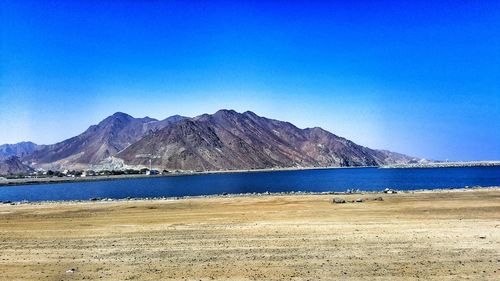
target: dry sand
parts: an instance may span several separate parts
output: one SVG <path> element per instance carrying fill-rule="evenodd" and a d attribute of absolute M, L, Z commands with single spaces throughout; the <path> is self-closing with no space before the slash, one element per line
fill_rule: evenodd
<path fill-rule="evenodd" d="M 370 201 L 359 203 L 330 204 L 331 195 L 309 195 L 203 198 L 178 200 L 66 203 L 46 203 L 38 205 L 0 205 L 0 280 L 7 280 L 231 280 L 460 280 L 500 280 L 500 188 L 396 194 L 374 194 L 339 196 L 347 199 L 383 197 L 384 201 Z"/>

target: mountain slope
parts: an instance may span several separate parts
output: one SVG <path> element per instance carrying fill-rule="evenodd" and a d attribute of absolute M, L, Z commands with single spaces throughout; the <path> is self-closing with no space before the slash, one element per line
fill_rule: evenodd
<path fill-rule="evenodd" d="M 173 122 L 170 118 L 160 121 L 148 117 L 142 118 L 136 118 L 124 113 L 118 112 L 103 120 L 99 124 L 89 127 L 86 131 L 79 135 L 61 142 L 51 145 L 47 145 L 25 158 L 25 160 L 29 160 L 34 166 L 59 168 L 63 167 L 68 168 L 79 168 L 88 166 L 90 164 L 96 164 L 120 151 L 138 140 L 150 131 L 156 130 Z M 177 117 L 172 118 L 177 120 Z"/>
<path fill-rule="evenodd" d="M 0 161 L 0 175 L 22 174 L 26 174 L 34 171 L 32 168 L 22 163 L 19 158 L 15 156 L 12 156 L 4 160 Z"/>
<path fill-rule="evenodd" d="M 250 111 L 241 114 L 231 110 L 221 110 L 212 115 L 206 114 L 190 119 L 185 119 L 169 124 L 164 128 L 145 136 L 116 155 L 130 165 L 146 165 L 151 157 L 154 166 L 169 169 L 196 170 L 247 169 L 279 167 L 343 166 L 373 166 L 391 164 L 393 160 L 388 153 L 363 147 L 320 128 L 299 129 L 290 123 L 261 117 Z"/>
<path fill-rule="evenodd" d="M 26 156 L 32 153 L 40 147 L 36 144 L 32 142 L 18 142 L 20 143 L 12 144 L 8 144 L 0 145 L 0 160 L 5 160 L 13 156 L 19 157 L 21 158 Z"/>
<path fill-rule="evenodd" d="M 413 157 L 399 153 L 394 152 L 386 150 L 376 150 L 384 155 L 386 164 L 407 164 L 424 163 L 428 163 L 433 161 L 431 161 L 426 159 L 422 159 Z"/>

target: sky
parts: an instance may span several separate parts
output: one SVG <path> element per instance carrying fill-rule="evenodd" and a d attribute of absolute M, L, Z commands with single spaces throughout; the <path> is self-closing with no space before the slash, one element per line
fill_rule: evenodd
<path fill-rule="evenodd" d="M 500 1 L 156 1 L 5 1 L 0 1 L 0 144 L 31 140 L 40 144 L 51 144 L 76 135 L 117 111 L 126 112 L 135 117 L 149 116 L 160 120 L 175 114 L 194 116 L 224 108 L 240 111 L 250 110 L 262 116 L 291 122 L 301 128 L 318 126 L 370 148 L 386 149 L 424 158 L 444 160 L 500 160 Z"/>

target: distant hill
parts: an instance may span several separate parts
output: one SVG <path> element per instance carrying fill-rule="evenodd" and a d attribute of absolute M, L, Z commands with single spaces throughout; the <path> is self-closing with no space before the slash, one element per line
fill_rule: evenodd
<path fill-rule="evenodd" d="M 12 144 L 6 144 L 0 145 L 0 161 L 5 160 L 12 157 L 13 156 L 19 157 L 21 158 L 31 154 L 40 147 L 36 144 L 32 142 L 18 142 L 20 143 Z"/>
<path fill-rule="evenodd" d="M 356 144 L 346 139 L 319 128 L 300 129 L 290 123 L 261 117 L 252 112 L 239 113 L 232 110 L 221 110 L 212 115 L 206 114 L 190 119 L 184 119 L 170 124 L 159 130 L 145 136 L 116 155 L 130 165 L 147 165 L 151 157 L 153 166 L 168 169 L 195 170 L 249 169 L 281 167 L 348 166 L 374 166 L 385 165 L 389 163 L 417 161 L 415 158 L 387 151 L 374 150 Z"/>
<path fill-rule="evenodd" d="M 8 158 L 0 161 L 0 175 L 22 174 L 26 174 L 34 171 L 31 167 L 22 163 L 19 158 L 15 156 L 12 156 Z"/>

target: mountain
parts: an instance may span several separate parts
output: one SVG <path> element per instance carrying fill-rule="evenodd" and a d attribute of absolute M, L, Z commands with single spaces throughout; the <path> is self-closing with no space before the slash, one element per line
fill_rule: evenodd
<path fill-rule="evenodd" d="M 0 161 L 5 160 L 13 156 L 19 157 L 21 158 L 26 156 L 32 153 L 40 147 L 36 144 L 32 142 L 18 142 L 20 143 L 12 144 L 8 144 L 0 145 Z"/>
<path fill-rule="evenodd" d="M 212 115 L 206 114 L 190 119 L 181 119 L 149 134 L 129 146 L 114 156 L 124 160 L 125 164 L 132 165 L 148 165 L 151 158 L 153 166 L 163 169 L 200 170 L 247 169 L 283 167 L 346 166 L 375 166 L 395 163 L 395 161 L 414 161 L 414 158 L 386 151 L 375 150 L 358 145 L 344 138 L 335 135 L 318 127 L 314 128 L 300 129 L 290 123 L 261 117 L 250 111 L 241 113 L 231 110 L 221 110 Z"/>
<path fill-rule="evenodd" d="M 392 164 L 390 165 L 399 164 L 408 164 L 425 163 L 429 163 L 433 161 L 431 161 L 426 159 L 422 159 L 413 157 L 399 153 L 394 152 L 386 150 L 376 150 L 381 153 L 385 156 L 385 160 L 386 164 Z"/>
<path fill-rule="evenodd" d="M 30 166 L 23 164 L 17 156 L 12 156 L 8 158 L 1 161 L 0 162 L 0 175 L 22 174 L 26 174 L 34 171 Z"/>
<path fill-rule="evenodd" d="M 97 164 L 101 161 L 117 153 L 137 141 L 146 134 L 159 129 L 177 120 L 182 119 L 182 116 L 176 116 L 160 121 L 149 117 L 141 118 L 136 118 L 124 113 L 118 112 L 103 120 L 99 124 L 91 126 L 84 132 L 77 136 L 55 144 L 45 146 L 24 158 L 34 166 L 39 167 L 56 169 L 67 168 L 85 168 L 92 164 Z"/>
<path fill-rule="evenodd" d="M 124 165 L 140 167 L 148 165 L 150 158 L 154 166 L 162 169 L 199 170 L 251 169 L 280 167 L 355 166 L 376 166 L 390 164 L 414 163 L 420 159 L 384 150 L 374 150 L 357 144 L 317 127 L 313 128 L 300 129 L 290 123 L 266 118 L 249 111 L 241 113 L 231 110 L 221 110 L 213 114 L 205 114 L 192 118 L 175 115 L 160 121 L 149 117 L 135 118 L 127 114 L 118 112 L 108 117 L 96 125 L 91 126 L 82 134 L 55 144 L 42 146 L 30 145 L 18 145 L 16 150 L 9 148 L 8 156 L 18 156 L 33 167 L 49 169 L 78 169 L 111 167 L 116 168 Z"/>
<path fill-rule="evenodd" d="M 147 132 L 154 131 L 161 129 L 172 123 L 185 119 L 189 118 L 187 117 L 186 117 L 178 115 L 174 115 L 160 121 L 146 123 L 146 130 Z"/>

